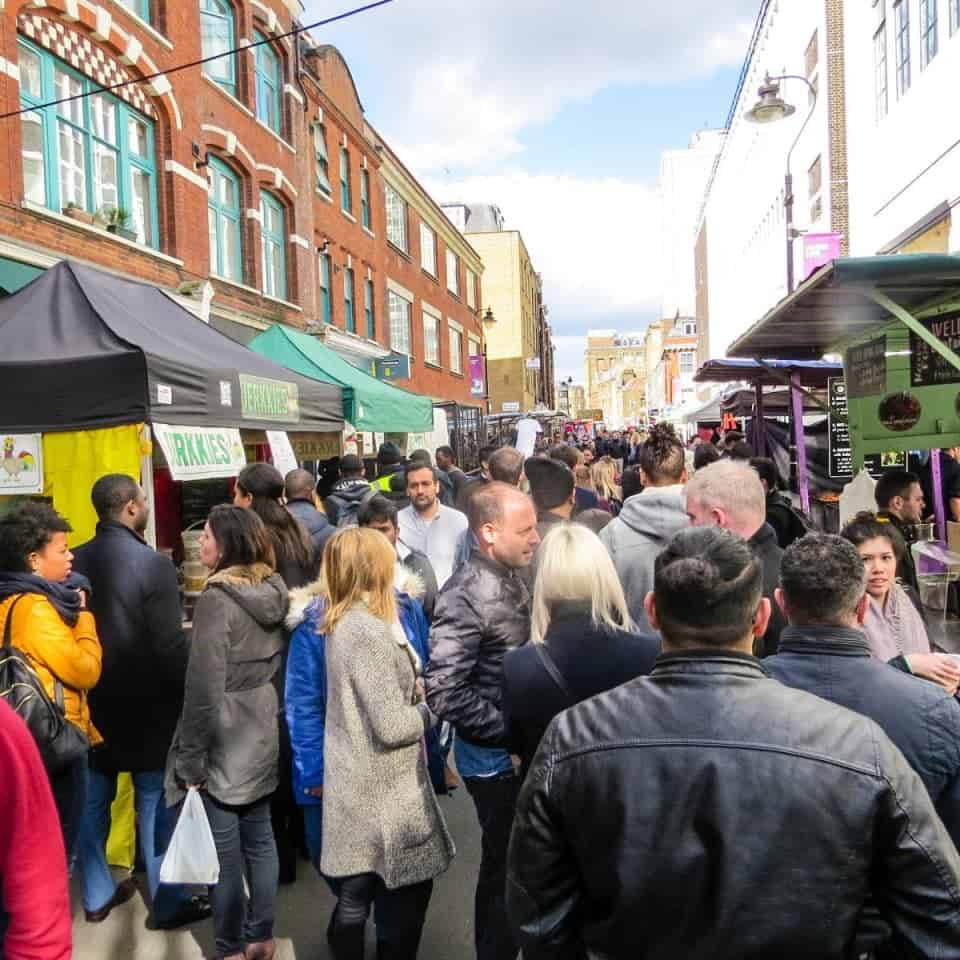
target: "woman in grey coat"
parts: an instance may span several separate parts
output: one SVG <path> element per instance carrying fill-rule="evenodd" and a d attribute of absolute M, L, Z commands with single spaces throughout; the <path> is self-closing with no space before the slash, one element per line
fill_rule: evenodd
<path fill-rule="evenodd" d="M 379 960 L 412 960 L 416 957 L 434 878 L 446 870 L 455 852 L 429 779 L 422 738 L 438 722 L 424 702 L 420 661 L 399 623 L 393 583 L 396 555 L 384 535 L 368 528 L 344 529 L 327 543 L 322 573 L 328 600 L 325 622 L 328 699 L 324 740 L 323 844 L 320 867 L 324 875 L 338 880 L 339 900 L 330 929 L 336 960 L 363 960 L 364 927 L 374 899 L 398 918 L 394 939 L 380 943 Z"/>
<path fill-rule="evenodd" d="M 273 937 L 274 902 L 278 883 L 278 861 L 270 817 L 270 799 L 278 784 L 278 698 L 273 680 L 280 669 L 284 644 L 283 623 L 288 604 L 287 588 L 273 569 L 273 555 L 263 523 L 254 512 L 223 505 L 212 510 L 201 538 L 201 559 L 212 572 L 196 605 L 182 717 L 168 759 L 166 785 L 168 803 L 177 803 L 189 787 L 200 788 L 220 861 L 220 880 L 210 891 L 219 960 L 272 960 L 275 952 Z M 249 886 L 249 899 L 244 890 L 245 876 Z"/>

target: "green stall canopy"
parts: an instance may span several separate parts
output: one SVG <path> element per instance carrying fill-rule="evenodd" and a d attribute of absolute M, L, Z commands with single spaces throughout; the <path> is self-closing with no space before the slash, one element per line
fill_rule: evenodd
<path fill-rule="evenodd" d="M 429 432 L 433 427 L 433 406 L 431 398 L 418 395 L 380 381 L 350 364 L 316 338 L 276 323 L 271 328 L 254 338 L 248 345 L 251 350 L 303 376 L 342 387 L 344 416 L 357 430 L 383 433 Z"/>
<path fill-rule="evenodd" d="M 24 287 L 45 271 L 44 269 L 6 258 L 0 257 L 0 295 L 12 295 Z"/>

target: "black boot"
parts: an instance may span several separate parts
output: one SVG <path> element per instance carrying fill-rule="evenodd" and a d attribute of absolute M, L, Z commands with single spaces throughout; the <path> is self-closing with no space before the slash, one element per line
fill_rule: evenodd
<path fill-rule="evenodd" d="M 364 942 L 365 924 L 341 924 L 335 920 L 331 928 L 328 932 L 329 942 L 336 960 L 364 960 Z"/>
<path fill-rule="evenodd" d="M 377 939 L 377 960 L 416 960 L 421 937 L 419 931 L 415 934 L 388 941 Z"/>

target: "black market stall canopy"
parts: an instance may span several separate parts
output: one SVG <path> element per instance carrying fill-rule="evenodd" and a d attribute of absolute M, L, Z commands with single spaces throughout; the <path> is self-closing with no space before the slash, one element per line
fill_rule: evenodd
<path fill-rule="evenodd" d="M 329 432 L 343 430 L 342 398 L 339 387 L 298 376 L 227 338 L 174 302 L 158 288 L 64 260 L 9 298 L 0 300 L 0 376 L 4 385 L 4 402 L 0 408 L 0 429 L 23 433 L 85 430 L 141 422 L 255 430 Z"/>
<path fill-rule="evenodd" d="M 359 431 L 391 433 L 430 432 L 433 428 L 433 403 L 430 397 L 418 395 L 383 382 L 349 363 L 314 337 L 279 324 L 274 325 L 249 342 L 249 349 L 274 362 L 309 379 L 335 385 L 342 389 L 343 415 Z"/>
<path fill-rule="evenodd" d="M 779 360 L 764 361 L 737 359 L 708 360 L 698 371 L 693 379 L 697 382 L 729 383 L 739 381 L 745 381 L 758 386 L 788 386 L 794 377 L 801 386 L 815 389 L 826 389 L 829 378 L 842 376 L 842 364 L 822 361 L 790 362 Z"/>

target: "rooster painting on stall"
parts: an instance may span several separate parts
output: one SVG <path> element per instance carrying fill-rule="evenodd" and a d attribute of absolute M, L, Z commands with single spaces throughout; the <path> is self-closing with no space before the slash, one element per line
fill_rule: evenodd
<path fill-rule="evenodd" d="M 35 461 L 33 455 L 25 450 L 15 455 L 15 439 L 9 436 L 4 439 L 3 450 L 3 456 L 0 460 L 0 467 L 12 481 L 18 482 L 21 474 L 32 472 L 35 468 Z"/>

